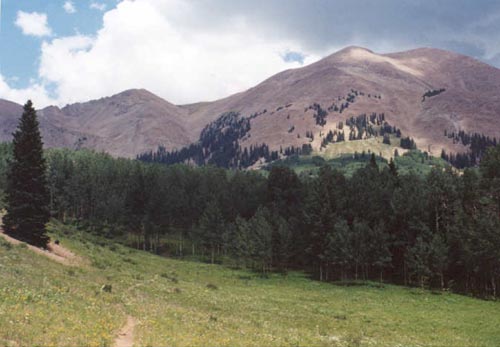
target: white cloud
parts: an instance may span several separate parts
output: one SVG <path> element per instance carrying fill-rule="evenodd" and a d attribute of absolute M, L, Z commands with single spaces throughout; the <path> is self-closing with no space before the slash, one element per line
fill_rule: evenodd
<path fill-rule="evenodd" d="M 35 12 L 29 13 L 18 10 L 15 25 L 19 27 L 25 35 L 38 36 L 36 37 L 50 36 L 52 32 L 48 24 L 47 15 L 44 13 L 39 13 Z"/>
<path fill-rule="evenodd" d="M 69 14 L 73 14 L 77 12 L 73 2 L 71 1 L 66 1 L 63 6 L 63 9 Z"/>
<path fill-rule="evenodd" d="M 219 98 L 248 88 L 283 69 L 301 66 L 296 62 L 284 62 L 281 53 L 290 49 L 301 51 L 293 42 L 279 42 L 257 36 L 250 24 L 241 18 L 235 18 L 216 28 L 206 28 L 202 30 L 192 30 L 188 16 L 191 9 L 189 4 L 179 0 L 137 0 L 121 2 L 116 9 L 105 13 L 103 27 L 94 38 L 78 36 L 57 39 L 43 45 L 40 69 L 40 76 L 58 86 L 59 97 L 66 102 L 74 102 L 119 92 L 128 88 L 146 88 L 174 103 L 186 103 Z M 186 23 L 178 22 L 184 16 Z"/>
<path fill-rule="evenodd" d="M 193 14 L 192 3 L 181 0 L 123 0 L 116 8 L 105 13 L 103 19 L 103 26 L 95 36 L 77 35 L 53 39 L 42 44 L 38 79 L 43 83 L 34 85 L 29 91 L 38 91 L 45 85 L 55 86 L 55 93 L 59 105 L 108 96 L 132 88 L 145 88 L 173 103 L 180 104 L 217 99 L 248 89 L 268 77 L 282 70 L 302 66 L 298 61 L 284 61 L 283 54 L 290 51 L 305 53 L 301 46 L 292 41 L 271 38 L 267 35 L 258 34 L 253 25 L 241 17 L 230 18 L 215 25 L 199 24 Z M 316 60 L 318 56 L 305 54 L 304 65 Z M 0 97 L 4 97 L 1 89 Z"/>
<path fill-rule="evenodd" d="M 89 8 L 101 11 L 105 11 L 107 6 L 105 5 L 107 4 L 96 2 L 97 1 L 92 1 Z"/>
<path fill-rule="evenodd" d="M 12 88 L 8 85 L 8 82 L 6 78 L 0 74 L 0 98 L 19 103 L 20 104 L 24 104 L 28 99 L 32 100 L 36 108 L 41 108 L 45 106 L 57 103 L 57 101 L 49 97 L 47 92 L 47 88 L 42 84 L 38 83 L 35 81 L 30 81 L 30 85 L 28 87 L 20 89 Z"/>

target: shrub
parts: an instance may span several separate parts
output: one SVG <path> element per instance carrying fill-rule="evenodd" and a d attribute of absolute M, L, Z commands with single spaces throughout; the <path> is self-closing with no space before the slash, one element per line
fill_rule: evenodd
<path fill-rule="evenodd" d="M 112 291 L 112 285 L 110 284 L 106 284 L 101 287 L 101 291 L 109 293 L 113 292 Z"/>
<path fill-rule="evenodd" d="M 12 248 L 12 244 L 2 238 L 0 238 L 0 247 L 1 247 L 7 250 L 11 250 Z"/>
<path fill-rule="evenodd" d="M 213 290 L 217 290 L 218 288 L 215 284 L 209 283 L 206 285 L 207 288 Z"/>

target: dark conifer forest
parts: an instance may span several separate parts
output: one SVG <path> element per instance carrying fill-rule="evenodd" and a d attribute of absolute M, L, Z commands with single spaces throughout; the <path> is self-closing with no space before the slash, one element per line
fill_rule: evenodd
<path fill-rule="evenodd" d="M 268 145 L 264 143 L 259 145 L 252 145 L 247 148 L 240 145 L 239 141 L 247 137 L 250 129 L 250 120 L 268 112 L 265 110 L 260 113 L 256 113 L 248 117 L 244 117 L 235 112 L 228 112 L 223 114 L 215 121 L 208 124 L 201 132 L 198 142 L 192 144 L 179 150 L 168 151 L 163 147 L 160 146 L 156 151 L 151 151 L 137 156 L 138 160 L 149 163 L 175 164 L 180 163 L 193 163 L 197 165 L 213 165 L 225 168 L 247 168 L 253 165 L 262 159 L 266 162 L 277 160 L 280 153 L 277 151 L 271 151 Z M 309 154 L 312 150 L 311 144 L 305 144 L 300 147 L 296 147 L 290 146 L 280 150 L 281 154 L 289 155 L 298 154 Z"/>
<path fill-rule="evenodd" d="M 468 151 L 464 153 L 447 153 L 443 149 L 441 156 L 441 158 L 449 162 L 455 167 L 462 169 L 468 167 L 472 167 L 476 166 L 480 163 L 481 159 L 486 152 L 488 148 L 493 147 L 497 145 L 497 140 L 496 138 L 477 133 L 467 133 L 462 130 L 458 132 L 451 132 L 445 131 L 444 135 L 453 140 L 453 144 L 458 143 L 468 148 Z"/>
<path fill-rule="evenodd" d="M 263 274 L 273 271 L 285 273 L 289 270 L 304 270 L 317 280 L 324 281 L 367 279 L 421 287 L 440 288 L 480 296 L 498 296 L 500 281 L 500 153 L 499 146 L 484 153 L 479 169 L 466 169 L 462 174 L 450 169 L 434 169 L 425 177 L 415 174 L 398 174 L 395 164 L 380 166 L 373 159 L 349 178 L 325 165 L 316 176 L 299 176 L 289 168 L 274 165 L 267 174 L 260 171 L 237 171 L 211 166 L 165 165 L 144 163 L 136 160 L 118 159 L 88 151 L 50 150 L 46 152 L 51 217 L 105 236 L 124 240 L 135 247 L 159 254 L 178 257 L 193 257 L 204 261 L 251 268 Z M 1 145 L 1 166 L 10 152 L 10 145 Z M 0 192 L 5 190 L 4 177 L 0 177 Z"/>

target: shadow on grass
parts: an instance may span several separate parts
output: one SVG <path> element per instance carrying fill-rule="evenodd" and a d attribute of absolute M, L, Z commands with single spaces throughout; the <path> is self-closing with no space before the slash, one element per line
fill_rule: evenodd
<path fill-rule="evenodd" d="M 385 288 L 385 285 L 381 283 L 374 282 L 368 281 L 334 281 L 329 283 L 333 284 L 331 285 L 342 287 L 367 287 L 381 289 Z"/>

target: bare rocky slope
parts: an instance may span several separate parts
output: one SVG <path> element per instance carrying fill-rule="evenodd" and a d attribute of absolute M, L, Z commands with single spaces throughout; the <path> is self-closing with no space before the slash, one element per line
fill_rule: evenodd
<path fill-rule="evenodd" d="M 45 143 L 49 147 L 91 148 L 118 156 L 131 157 L 162 145 L 168 149 L 179 148 L 197 140 L 202 129 L 225 112 L 235 111 L 247 116 L 259 114 L 251 120 L 251 131 L 240 143 L 244 146 L 266 143 L 272 149 L 309 143 L 306 132 L 314 132 L 313 148 L 318 148 L 321 141 L 320 132 L 324 134 L 335 127 L 338 122 L 360 114 L 383 113 L 390 124 L 400 128 L 404 135 L 413 137 L 420 148 L 438 155 L 442 148 L 456 152 L 462 149 L 442 134 L 444 130 L 474 132 L 500 138 L 500 70 L 469 57 L 438 49 L 422 48 L 405 52 L 381 55 L 360 47 L 348 47 L 311 65 L 279 73 L 248 90 L 217 101 L 176 106 L 144 90 L 131 90 L 109 97 L 59 108 L 49 107 L 39 111 L 40 121 Z M 0 140 L 8 141 L 22 110 L 22 106 L 0 99 Z M 313 110 L 308 107 L 315 103 L 328 112 L 324 126 L 317 125 Z M 334 105 L 340 106 L 353 90 L 359 93 L 342 113 L 333 110 Z M 443 90 L 440 94 L 422 98 L 428 90 Z"/>

